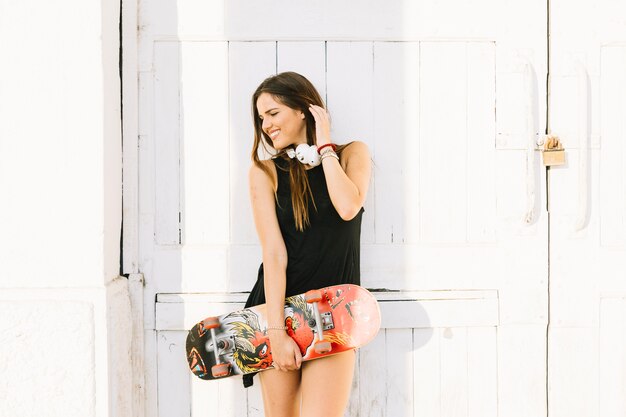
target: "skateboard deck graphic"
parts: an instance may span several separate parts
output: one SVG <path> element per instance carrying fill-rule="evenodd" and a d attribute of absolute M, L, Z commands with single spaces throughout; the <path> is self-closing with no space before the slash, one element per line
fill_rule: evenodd
<path fill-rule="evenodd" d="M 285 320 L 286 332 L 295 340 L 305 361 L 339 353 L 363 346 L 375 337 L 380 327 L 380 313 L 378 303 L 371 293 L 359 286 L 346 284 L 327 287 L 287 298 L 285 302 Z M 186 353 L 190 369 L 197 377 L 208 380 L 251 373 L 272 368 L 272 356 L 266 318 L 266 305 L 260 305 L 216 317 L 209 317 L 199 322 L 189 331 L 186 343 Z"/>

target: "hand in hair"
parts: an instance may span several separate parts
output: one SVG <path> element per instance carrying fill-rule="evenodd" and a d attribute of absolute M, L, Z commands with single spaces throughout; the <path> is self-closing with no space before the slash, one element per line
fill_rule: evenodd
<path fill-rule="evenodd" d="M 316 145 L 319 147 L 328 143 L 331 143 L 330 132 L 330 122 L 329 117 L 327 111 L 323 108 L 319 106 L 315 105 L 310 105 L 309 109 L 314 118 L 316 126 Z"/>

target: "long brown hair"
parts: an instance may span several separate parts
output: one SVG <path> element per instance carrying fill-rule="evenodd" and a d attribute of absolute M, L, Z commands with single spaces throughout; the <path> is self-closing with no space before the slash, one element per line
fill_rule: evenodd
<path fill-rule="evenodd" d="M 262 123 L 256 104 L 261 94 L 268 93 L 277 101 L 295 110 L 302 111 L 305 115 L 306 132 L 307 144 L 312 145 L 316 144 L 316 136 L 315 121 L 308 107 L 313 104 L 326 109 L 321 96 L 310 81 L 300 74 L 293 72 L 283 72 L 267 78 L 258 86 L 252 97 L 252 110 L 254 130 L 254 142 L 251 155 L 252 161 L 271 178 L 271 172 L 267 166 L 261 162 L 258 154 L 260 145 L 267 151 L 276 154 L 275 158 L 282 158 L 287 161 L 290 180 L 291 197 L 296 229 L 302 231 L 310 224 L 309 215 L 309 199 L 315 208 L 315 203 L 308 180 L 305 167 L 296 158 L 292 159 L 287 156 L 285 148 L 276 153 L 269 137 L 262 129 Z M 338 153 L 346 146 L 337 146 Z"/>

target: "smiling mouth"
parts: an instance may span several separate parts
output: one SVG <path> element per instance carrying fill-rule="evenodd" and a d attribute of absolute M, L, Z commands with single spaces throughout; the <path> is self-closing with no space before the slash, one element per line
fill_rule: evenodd
<path fill-rule="evenodd" d="M 269 135 L 272 140 L 273 140 L 279 135 L 280 131 L 278 128 L 277 130 L 276 130 L 269 132 Z"/>

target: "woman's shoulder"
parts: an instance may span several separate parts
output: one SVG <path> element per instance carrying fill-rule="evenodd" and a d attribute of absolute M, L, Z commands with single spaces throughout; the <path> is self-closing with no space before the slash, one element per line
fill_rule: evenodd
<path fill-rule="evenodd" d="M 275 163 L 271 158 L 267 160 L 260 160 L 258 165 L 256 162 L 252 162 L 249 172 L 249 178 L 251 183 L 261 184 L 269 182 L 275 192 L 277 185 L 277 175 Z"/>
<path fill-rule="evenodd" d="M 367 144 L 365 142 L 357 140 L 355 140 L 347 143 L 343 145 L 343 152 L 347 152 L 351 153 L 358 152 L 365 152 L 369 153 L 369 148 Z"/>
<path fill-rule="evenodd" d="M 341 152 L 341 156 L 342 160 L 359 159 L 370 160 L 370 153 L 368 145 L 362 141 L 356 140 L 348 143 L 342 146 Z"/>

